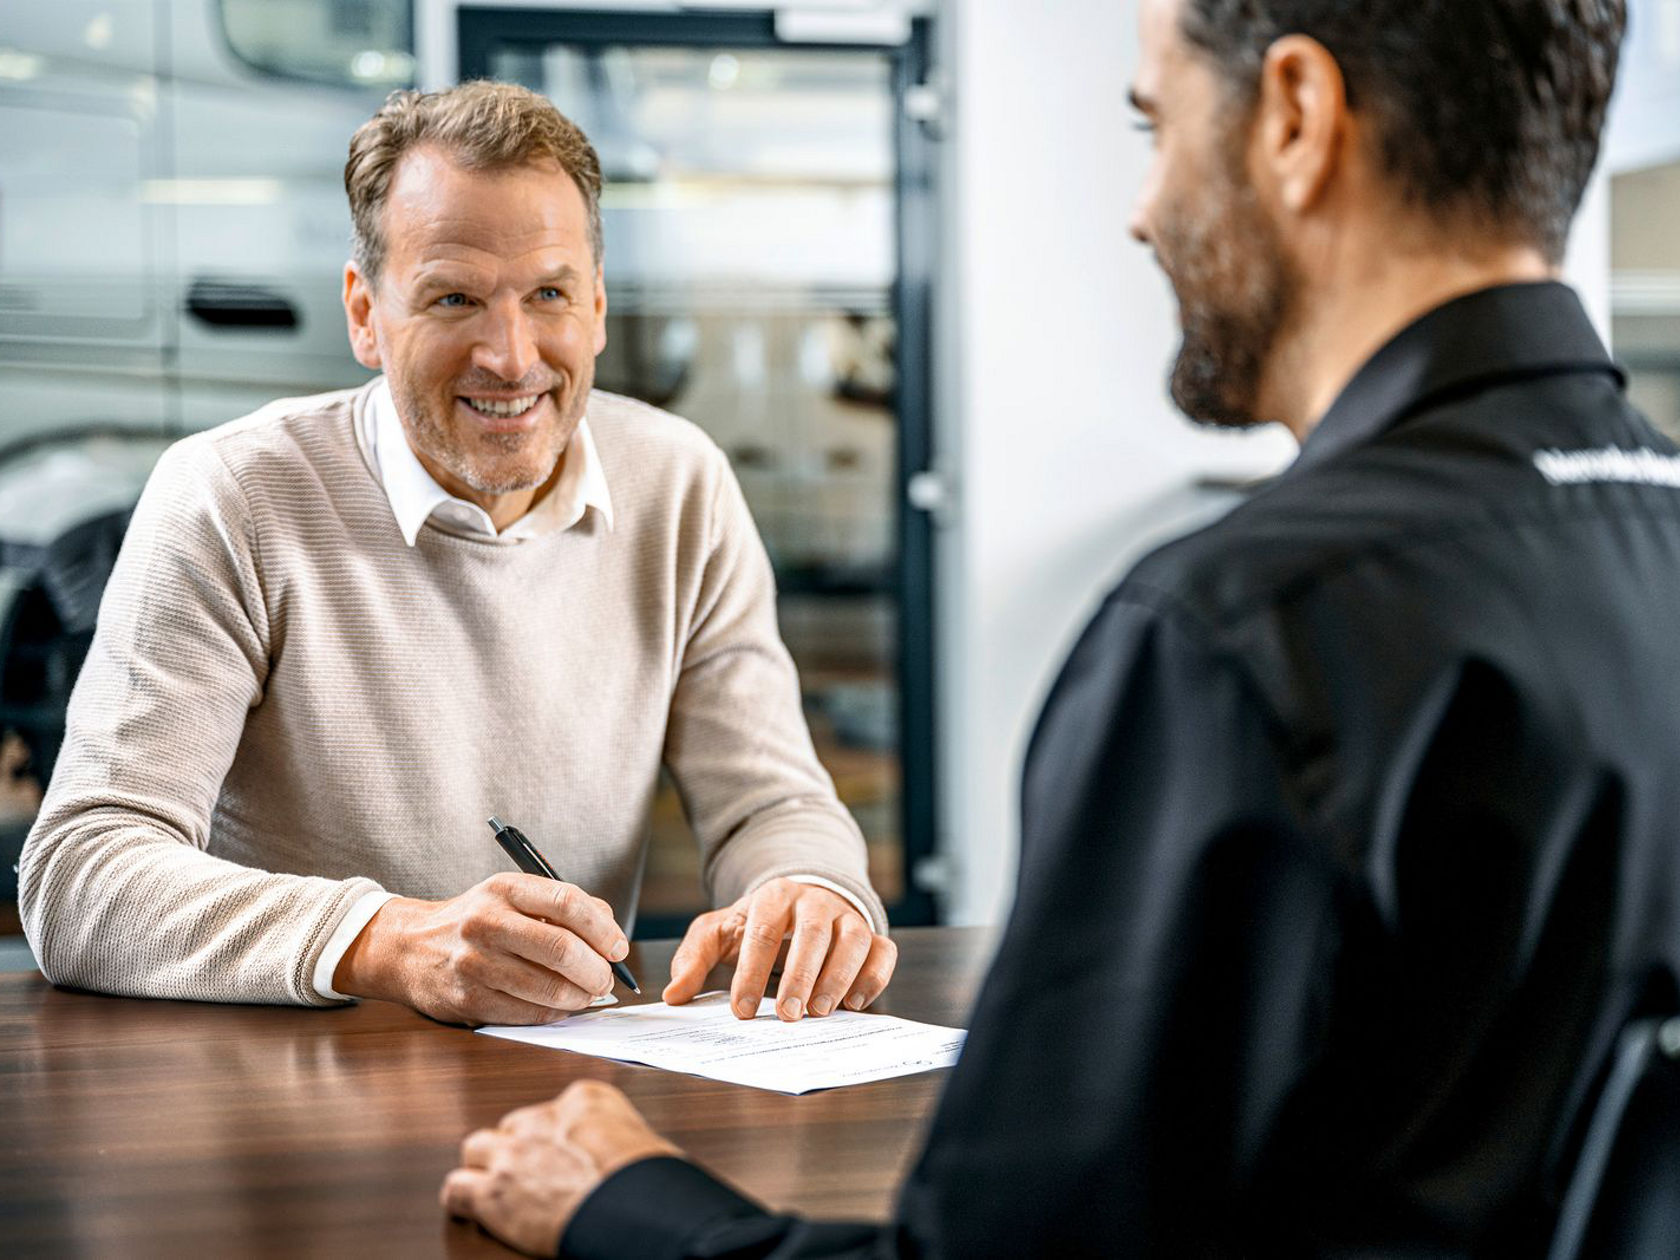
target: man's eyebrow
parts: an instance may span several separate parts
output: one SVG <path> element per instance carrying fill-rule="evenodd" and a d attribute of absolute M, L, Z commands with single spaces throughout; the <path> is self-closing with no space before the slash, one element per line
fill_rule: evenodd
<path fill-rule="evenodd" d="M 581 278 L 582 273 L 571 264 L 564 264 L 542 277 L 540 283 L 548 284 L 574 282 Z"/>
<path fill-rule="evenodd" d="M 469 281 L 467 277 L 458 271 L 452 271 L 447 268 L 437 268 L 433 267 L 424 271 L 418 279 L 416 287 L 422 290 L 439 289 L 453 290 L 464 287 Z"/>
<path fill-rule="evenodd" d="M 1153 99 L 1142 94 L 1134 87 L 1128 91 L 1128 102 L 1133 110 L 1146 115 L 1154 115 L 1157 111 L 1157 102 Z"/>

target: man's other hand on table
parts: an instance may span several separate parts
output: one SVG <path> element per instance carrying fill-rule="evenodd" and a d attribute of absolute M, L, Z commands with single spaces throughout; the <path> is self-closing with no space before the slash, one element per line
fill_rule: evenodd
<path fill-rule="evenodd" d="M 671 980 L 661 996 L 669 1005 L 685 1004 L 701 991 L 708 973 L 718 964 L 734 962 L 735 972 L 731 987 L 731 1006 L 739 1019 L 754 1018 L 785 941 L 787 951 L 776 993 L 777 1015 L 786 1022 L 801 1019 L 806 1013 L 823 1017 L 841 1006 L 862 1011 L 884 991 L 896 966 L 897 948 L 888 937 L 875 933 L 865 918 L 844 898 L 826 888 L 779 877 L 765 883 L 730 906 L 703 914 L 694 919 L 672 959 Z"/>
<path fill-rule="evenodd" d="M 608 1177 L 626 1165 L 646 1158 L 681 1154 L 675 1146 L 653 1131 L 628 1099 L 614 1087 L 596 1081 L 578 1081 L 550 1101 L 510 1112 L 495 1129 L 476 1130 L 462 1142 L 461 1166 L 447 1175 L 439 1199 L 449 1213 L 475 1222 L 510 1245 L 531 1255 L 554 1256 L 564 1229 L 583 1200 Z"/>

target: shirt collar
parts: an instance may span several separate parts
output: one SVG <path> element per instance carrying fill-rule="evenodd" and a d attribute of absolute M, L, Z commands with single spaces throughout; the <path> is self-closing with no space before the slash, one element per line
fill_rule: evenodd
<path fill-rule="evenodd" d="M 610 530 L 613 525 L 612 505 L 605 476 L 586 416 L 582 418 L 564 454 L 561 475 L 549 492 L 527 513 L 498 533 L 483 508 L 448 493 L 427 471 L 409 445 L 386 380 L 381 378 L 373 387 L 368 400 L 366 442 L 404 542 L 413 547 L 423 525 L 435 514 L 449 531 L 510 544 L 570 529 L 593 507 Z"/>
<path fill-rule="evenodd" d="M 1604 372 L 1625 386 L 1625 377 L 1609 356 L 1573 290 L 1558 282 L 1506 284 L 1456 298 L 1429 312 L 1397 334 L 1358 371 L 1307 438 L 1286 476 L 1371 440 L 1432 403 L 1511 379 L 1563 373 Z"/>

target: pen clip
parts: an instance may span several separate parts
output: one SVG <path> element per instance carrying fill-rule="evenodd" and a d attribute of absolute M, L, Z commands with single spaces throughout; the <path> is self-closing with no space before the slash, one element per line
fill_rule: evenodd
<path fill-rule="evenodd" d="M 518 828 L 492 817 L 491 823 L 495 828 L 495 839 L 520 870 L 528 874 L 539 875 L 559 882 L 559 876 Z"/>

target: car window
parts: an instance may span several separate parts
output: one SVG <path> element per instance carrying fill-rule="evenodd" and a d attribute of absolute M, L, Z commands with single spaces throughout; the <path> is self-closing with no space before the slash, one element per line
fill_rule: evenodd
<path fill-rule="evenodd" d="M 230 48 L 243 61 L 264 72 L 285 77 L 347 86 L 389 89 L 412 86 L 414 77 L 412 0 L 221 0 L 220 11 L 223 32 Z"/>

